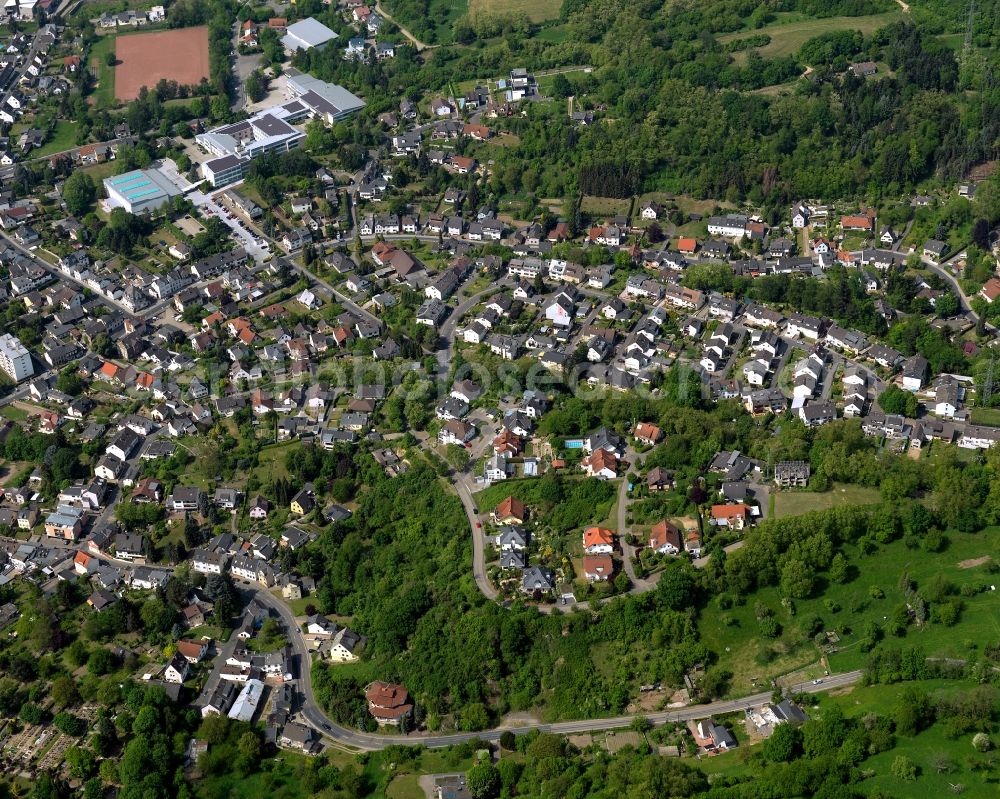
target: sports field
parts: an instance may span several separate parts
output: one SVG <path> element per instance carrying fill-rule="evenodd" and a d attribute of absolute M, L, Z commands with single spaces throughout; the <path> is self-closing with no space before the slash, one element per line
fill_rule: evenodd
<path fill-rule="evenodd" d="M 152 32 L 118 37 L 116 44 L 115 97 L 120 101 L 127 101 L 137 97 L 143 85 L 151 89 L 162 79 L 172 80 L 181 85 L 194 86 L 209 75 L 208 31 L 206 26 Z"/>

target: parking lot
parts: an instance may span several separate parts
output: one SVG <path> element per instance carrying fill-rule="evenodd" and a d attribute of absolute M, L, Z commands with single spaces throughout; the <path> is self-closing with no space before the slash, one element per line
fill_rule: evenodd
<path fill-rule="evenodd" d="M 219 204 L 210 196 L 198 191 L 193 191 L 188 198 L 204 213 L 208 215 L 215 215 L 229 227 L 240 244 L 257 263 L 262 263 L 271 257 L 270 245 L 264 240 L 259 238 L 246 226 L 244 222 Z"/>

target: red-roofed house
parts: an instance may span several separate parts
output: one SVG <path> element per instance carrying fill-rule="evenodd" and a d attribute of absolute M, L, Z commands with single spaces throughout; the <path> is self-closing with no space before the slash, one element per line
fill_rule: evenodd
<path fill-rule="evenodd" d="M 94 560 L 91 556 L 84 552 L 78 551 L 74 558 L 74 569 L 77 574 L 84 575 L 89 573 Z"/>
<path fill-rule="evenodd" d="M 609 554 L 613 551 L 615 535 L 613 531 L 609 529 L 600 527 L 590 527 L 585 530 L 583 534 L 583 546 L 585 551 L 589 554 Z"/>
<path fill-rule="evenodd" d="M 216 324 L 220 324 L 225 321 L 225 316 L 221 311 L 217 311 L 202 319 L 202 325 L 203 329 L 207 330 L 211 328 Z"/>
<path fill-rule="evenodd" d="M 463 129 L 463 134 L 475 140 L 484 141 L 490 138 L 491 134 L 491 130 L 485 126 L 471 123 L 465 125 Z"/>
<path fill-rule="evenodd" d="M 181 655 L 190 663 L 194 664 L 202 661 L 208 652 L 208 641 L 194 641 L 182 640 L 177 642 L 176 647 L 177 653 Z"/>
<path fill-rule="evenodd" d="M 497 505 L 492 514 L 494 522 L 498 524 L 523 524 L 527 518 L 527 510 L 525 504 L 512 496 L 508 496 Z"/>
<path fill-rule="evenodd" d="M 680 529 L 669 521 L 663 520 L 652 527 L 649 534 L 648 544 L 650 548 L 658 553 L 675 555 L 680 553 L 682 546 Z"/>
<path fill-rule="evenodd" d="M 39 420 L 38 429 L 40 433 L 47 434 L 53 434 L 57 431 L 60 422 L 60 418 L 58 414 L 52 411 L 44 411 L 38 415 Z"/>
<path fill-rule="evenodd" d="M 520 454 L 523 448 L 523 440 L 517 435 L 508 429 L 504 427 L 498 436 L 494 439 L 493 446 L 494 452 L 504 457 L 516 456 Z"/>
<path fill-rule="evenodd" d="M 375 261 L 384 266 L 390 263 L 392 255 L 397 249 L 395 246 L 389 243 L 381 241 L 372 246 L 372 256 Z"/>
<path fill-rule="evenodd" d="M 568 223 L 561 221 L 555 225 L 555 227 L 548 233 L 547 240 L 554 243 L 569 240 L 571 232 Z"/>
<path fill-rule="evenodd" d="M 259 42 L 258 35 L 258 26 L 253 20 L 246 20 L 241 27 L 241 32 L 240 43 L 251 48 L 257 46 Z"/>
<path fill-rule="evenodd" d="M 841 217 L 841 226 L 843 230 L 870 231 L 874 231 L 875 217 L 865 214 L 859 214 L 857 215 L 847 215 Z"/>
<path fill-rule="evenodd" d="M 583 468 L 589 476 L 601 479 L 613 479 L 617 478 L 618 470 L 618 459 L 615 454 L 602 449 L 599 449 L 590 456 L 584 459 L 581 464 Z"/>
<path fill-rule="evenodd" d="M 468 174 L 474 171 L 476 167 L 476 160 L 470 157 L 457 155 L 453 155 L 450 159 L 450 164 L 458 174 Z"/>
<path fill-rule="evenodd" d="M 121 369 L 114 363 L 107 360 L 96 373 L 96 378 L 110 382 L 118 381 Z"/>
<path fill-rule="evenodd" d="M 697 248 L 697 241 L 695 238 L 687 237 L 682 237 L 677 242 L 678 251 L 684 254 L 694 254 Z"/>
<path fill-rule="evenodd" d="M 407 690 L 401 685 L 376 681 L 369 684 L 364 691 L 370 713 L 380 725 L 399 725 L 402 719 L 411 716 L 413 709 L 413 704 L 409 697 Z"/>
<path fill-rule="evenodd" d="M 744 529 L 749 524 L 750 508 L 745 504 L 740 503 L 736 504 L 729 504 L 713 505 L 711 509 L 711 518 L 718 526 L 727 527 L 738 530 Z"/>
<path fill-rule="evenodd" d="M 1000 279 L 996 278 L 990 278 L 983 286 L 979 293 L 988 303 L 992 303 L 1000 294 Z"/>
<path fill-rule="evenodd" d="M 584 575 L 589 582 L 601 582 L 609 580 L 613 573 L 614 568 L 612 558 L 608 555 L 588 555 L 583 557 L 583 567 Z"/>
<path fill-rule="evenodd" d="M 652 446 L 659 442 L 663 435 L 662 431 L 658 426 L 644 422 L 638 422 L 634 428 L 633 435 L 637 441 L 648 446 Z"/>
<path fill-rule="evenodd" d="M 64 57 L 63 62 L 64 68 L 71 73 L 75 72 L 79 69 L 81 62 L 79 55 L 72 55 Z"/>

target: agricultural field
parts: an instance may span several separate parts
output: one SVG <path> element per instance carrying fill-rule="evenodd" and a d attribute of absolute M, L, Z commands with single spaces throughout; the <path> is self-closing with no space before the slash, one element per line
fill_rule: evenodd
<path fill-rule="evenodd" d="M 803 19 L 790 22 L 780 22 L 752 31 L 755 35 L 764 34 L 772 38 L 768 45 L 756 49 L 760 54 L 768 59 L 795 54 L 807 40 L 822 34 L 840 30 L 858 30 L 867 35 L 891 23 L 900 20 L 903 15 L 901 11 L 892 11 L 884 13 L 866 16 L 844 16 L 821 19 Z M 721 44 L 747 37 L 746 31 L 718 37 Z M 733 54 L 736 60 L 745 59 L 746 52 Z"/>

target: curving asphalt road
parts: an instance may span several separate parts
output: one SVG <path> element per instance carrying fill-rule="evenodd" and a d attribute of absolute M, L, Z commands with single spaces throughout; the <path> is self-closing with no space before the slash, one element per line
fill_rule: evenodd
<path fill-rule="evenodd" d="M 292 649 L 299 657 L 299 680 L 303 698 L 302 717 L 336 745 L 367 751 L 381 750 L 391 745 L 421 745 L 431 748 L 443 747 L 472 740 L 497 741 L 502 733 L 509 730 L 516 735 L 522 735 L 536 729 L 545 732 L 560 734 L 600 731 L 628 727 L 635 715 L 550 723 L 538 723 L 466 733 L 438 734 L 371 734 L 341 726 L 326 716 L 315 699 L 310 677 L 311 659 L 295 618 L 288 606 L 265 589 L 252 585 L 252 590 L 260 602 L 274 610 L 282 620 L 288 631 Z M 707 718 L 714 715 L 750 709 L 771 701 L 772 692 L 767 691 L 731 700 L 725 700 L 673 710 L 642 714 L 654 726 Z M 853 685 L 861 680 L 863 673 L 858 670 L 827 677 L 820 681 L 799 683 L 787 686 L 786 692 L 792 694 L 804 693 L 810 694 Z"/>

